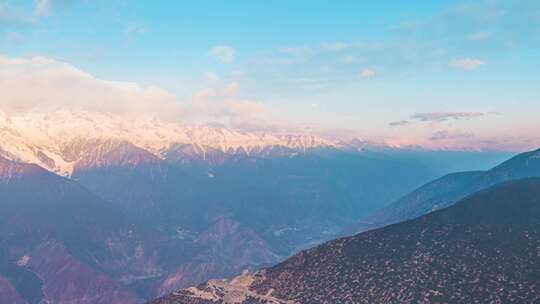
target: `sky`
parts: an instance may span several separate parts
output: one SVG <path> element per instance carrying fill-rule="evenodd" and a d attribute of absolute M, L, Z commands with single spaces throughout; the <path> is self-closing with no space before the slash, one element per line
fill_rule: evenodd
<path fill-rule="evenodd" d="M 248 131 L 305 132 L 344 139 L 353 138 L 396 146 L 419 146 L 431 148 L 520 151 L 540 147 L 540 89 L 538 73 L 540 69 L 540 1 L 483 0 L 457 1 L 253 0 L 143 1 L 117 0 L 0 0 L 0 112 L 19 112 L 71 107 L 130 115 L 153 115 L 185 123 L 217 123 Z"/>

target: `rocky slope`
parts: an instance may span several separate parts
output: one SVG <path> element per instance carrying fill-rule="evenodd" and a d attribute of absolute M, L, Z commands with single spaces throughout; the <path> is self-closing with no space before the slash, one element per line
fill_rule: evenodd
<path fill-rule="evenodd" d="M 540 177 L 540 149 L 524 153 L 516 156 L 487 171 L 476 171 L 455 173 L 444 176 L 419 188 L 407 195 L 372 215 L 362 220 L 359 224 L 355 225 L 350 229 L 357 232 L 380 227 L 418 217 L 432 211 L 447 207 L 451 205 L 470 194 L 503 182 L 530 177 Z"/>
<path fill-rule="evenodd" d="M 164 298 L 156 300 L 152 304 L 233 303 L 448 303 L 534 303 L 540 300 L 540 253 L 540 179 L 527 179 L 504 184 L 473 195 L 448 208 L 431 213 L 417 219 L 333 241 L 303 252 L 276 266 L 251 274 L 244 275 L 230 281 L 225 280 L 213 281 L 195 288 L 184 289 Z"/>
<path fill-rule="evenodd" d="M 0 207 L 0 276 L 6 279 L 3 283 L 5 293 L 1 292 L 0 297 L 20 295 L 26 303 L 40 303 L 47 301 L 54 303 L 85 303 L 81 299 L 92 299 L 91 303 L 112 303 L 110 299 L 123 303 L 137 303 L 141 300 L 133 293 L 115 280 L 112 273 L 121 274 L 106 266 L 114 260 L 105 244 L 109 240 L 119 240 L 129 247 L 133 247 L 134 239 L 127 237 L 131 228 L 122 215 L 111 209 L 109 205 L 74 182 L 58 176 L 35 165 L 22 164 L 0 158 L 0 196 L 2 200 Z"/>

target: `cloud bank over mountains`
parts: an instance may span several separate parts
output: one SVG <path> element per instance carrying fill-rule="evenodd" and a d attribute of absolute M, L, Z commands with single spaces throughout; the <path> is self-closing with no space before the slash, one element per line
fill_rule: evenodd
<path fill-rule="evenodd" d="M 189 100 L 181 101 L 172 93 L 162 88 L 155 86 L 145 86 L 131 82 L 113 81 L 100 79 L 67 63 L 44 57 L 37 56 L 29 58 L 13 58 L 0 56 L 0 89 L 2 96 L 0 103 L 2 111 L 20 113 L 35 111 L 49 111 L 61 108 L 79 109 L 110 114 L 134 116 L 154 116 L 164 119 L 169 120 L 190 122 L 197 119 L 224 120 L 230 123 L 238 123 L 251 122 L 266 110 L 260 102 L 236 98 L 241 85 L 236 82 L 221 84 L 199 91 Z"/>
<path fill-rule="evenodd" d="M 103 80 L 81 70 L 70 64 L 46 57 L 14 58 L 0 55 L 0 89 L 2 96 L 0 103 L 0 112 L 18 114 L 53 111 L 60 109 L 78 109 L 107 114 L 138 117 L 155 117 L 169 121 L 184 123 L 216 123 L 251 132 L 305 133 L 318 134 L 326 137 L 349 138 L 356 136 L 353 129 L 347 136 L 337 135 L 333 131 L 308 125 L 280 120 L 273 115 L 266 105 L 255 100 L 239 98 L 241 86 L 238 82 L 223 82 L 215 79 L 212 85 L 199 91 L 187 100 L 179 100 L 173 93 L 156 86 L 145 86 L 131 82 Z M 463 131 L 445 127 L 444 123 L 475 120 L 493 114 L 480 112 L 426 112 L 409 115 L 409 119 L 388 123 L 394 127 L 405 127 L 416 124 L 437 124 L 440 130 L 426 135 L 424 139 L 420 137 L 404 139 L 366 135 L 364 139 L 394 146 L 411 146 L 418 145 L 430 148 L 461 148 L 469 146 L 476 150 L 485 147 L 496 150 L 500 147 L 504 150 L 520 149 L 535 143 L 519 143 L 520 139 L 507 139 L 503 141 L 475 136 L 473 132 Z"/>
<path fill-rule="evenodd" d="M 97 78 L 69 64 L 44 57 L 37 56 L 30 58 L 18 58 L 0 57 L 0 89 L 2 93 L 2 110 L 9 112 L 21 112 L 37 110 L 49 110 L 63 107 L 74 108 L 82 108 L 92 111 L 107 112 L 117 114 L 139 114 L 144 113 L 160 115 L 179 115 L 182 111 L 172 94 L 160 88 L 151 86 L 145 87 L 135 83 L 110 81 Z"/>

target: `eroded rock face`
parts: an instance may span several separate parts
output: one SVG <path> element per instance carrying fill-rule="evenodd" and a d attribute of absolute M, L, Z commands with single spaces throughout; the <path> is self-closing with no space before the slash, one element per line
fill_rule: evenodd
<path fill-rule="evenodd" d="M 527 179 L 506 184 L 476 194 L 450 207 L 407 222 L 333 241 L 303 252 L 278 265 L 229 281 L 212 281 L 198 287 L 185 289 L 153 302 L 155 304 L 234 303 L 323 303 L 534 303 L 540 301 L 540 287 L 538 283 L 540 272 L 540 179 Z"/>
<path fill-rule="evenodd" d="M 90 267 L 68 253 L 62 244 L 54 241 L 49 241 L 36 248 L 32 253 L 27 267 L 35 273 L 42 279 L 44 283 L 42 287 L 47 300 L 53 303 L 63 304 L 76 303 L 94 303 L 99 304 L 118 303 L 133 304 L 140 303 L 143 301 L 137 298 L 132 292 L 125 287 L 117 283 L 106 274 L 98 271 Z"/>
<path fill-rule="evenodd" d="M 216 303 L 231 304 L 254 303 L 277 304 L 295 304 L 296 302 L 289 300 L 284 300 L 277 298 L 272 295 L 273 291 L 269 290 L 266 294 L 260 294 L 255 291 L 251 290 L 253 284 L 256 280 L 260 280 L 263 272 L 255 274 L 244 274 L 236 277 L 230 280 L 211 280 L 199 287 L 192 287 L 175 292 L 168 296 L 150 303 L 162 304 L 185 303 L 194 303 L 207 304 Z"/>

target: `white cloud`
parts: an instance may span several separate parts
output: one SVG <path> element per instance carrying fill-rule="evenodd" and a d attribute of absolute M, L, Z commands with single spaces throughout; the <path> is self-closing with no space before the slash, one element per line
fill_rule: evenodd
<path fill-rule="evenodd" d="M 154 86 L 142 86 L 136 83 L 102 80 L 80 70 L 69 64 L 45 57 L 19 58 L 12 58 L 0 56 L 0 110 L 9 112 L 14 111 L 51 110 L 59 108 L 81 108 L 86 110 L 119 114 L 145 114 L 171 117 L 182 112 L 174 96 L 165 90 Z"/>
<path fill-rule="evenodd" d="M 234 124 L 240 121 L 244 121 L 251 118 L 255 118 L 267 110 L 261 103 L 255 101 L 249 100 L 243 100 L 229 99 L 224 101 L 223 106 L 218 113 L 219 115 L 228 117 L 232 119 Z"/>
<path fill-rule="evenodd" d="M 373 69 L 365 68 L 359 72 L 359 76 L 363 78 L 368 78 L 372 77 L 376 75 L 376 73 Z"/>
<path fill-rule="evenodd" d="M 220 120 L 224 119 L 233 126 L 250 125 L 262 123 L 262 114 L 266 112 L 266 107 L 261 103 L 253 100 L 243 99 L 237 96 L 240 88 L 240 84 L 236 82 L 232 82 L 227 84 L 217 84 L 211 87 L 202 90 L 196 93 L 193 97 L 191 103 L 184 107 L 185 114 L 191 118 L 197 120 Z"/>
<path fill-rule="evenodd" d="M 458 59 L 452 59 L 449 64 L 451 67 L 458 68 L 466 70 L 474 70 L 486 64 L 485 63 L 485 62 L 479 59 L 465 58 L 462 58 Z"/>
<path fill-rule="evenodd" d="M 237 125 L 258 122 L 267 108 L 260 102 L 238 97 L 240 86 L 239 82 L 222 83 L 217 79 L 210 87 L 200 91 L 188 102 L 179 102 L 174 94 L 155 86 L 143 86 L 137 83 L 113 81 L 99 79 L 69 64 L 49 58 L 37 56 L 30 58 L 13 58 L 0 55 L 0 112 L 21 113 L 32 111 L 50 111 L 62 108 L 131 116 L 155 116 L 169 120 L 180 120 L 186 122 L 198 122 L 219 119 Z"/>
<path fill-rule="evenodd" d="M 222 63 L 227 64 L 228 64 L 232 63 L 235 59 L 236 51 L 233 47 L 225 45 L 219 45 L 221 46 L 217 46 L 213 47 L 210 51 L 210 54 L 216 59 Z"/>

